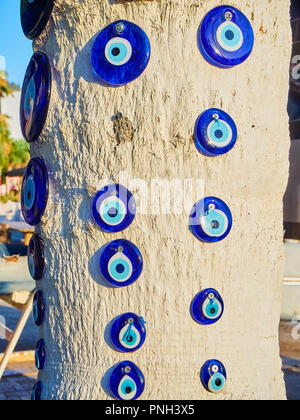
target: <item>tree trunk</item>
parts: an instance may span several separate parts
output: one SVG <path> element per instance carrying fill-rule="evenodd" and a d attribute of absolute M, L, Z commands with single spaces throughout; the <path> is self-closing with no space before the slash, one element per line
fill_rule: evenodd
<path fill-rule="evenodd" d="M 290 53 L 289 6 L 283 7 L 281 0 L 248 2 L 237 0 L 233 2 L 251 21 L 255 35 L 255 50 L 245 63 L 229 70 L 221 70 L 208 64 L 197 50 L 196 36 L 198 27 L 205 14 L 216 5 L 215 1 L 168 0 L 154 1 L 61 0 L 57 2 L 46 30 L 34 43 L 34 49 L 46 51 L 50 59 L 53 77 L 52 95 L 48 117 L 41 141 L 31 146 L 31 156 L 43 156 L 49 171 L 51 191 L 46 213 L 38 230 L 45 242 L 46 274 L 38 286 L 44 293 L 47 310 L 40 332 L 46 343 L 47 364 L 38 377 L 43 384 L 42 399 L 107 399 L 107 370 L 119 361 L 130 359 L 142 370 L 147 384 L 142 399 L 280 399 L 285 397 L 278 340 L 283 258 L 282 197 L 287 183 L 289 138 L 286 108 Z M 126 19 L 142 27 L 150 39 L 152 54 L 147 70 L 137 80 L 123 87 L 111 88 L 102 86 L 92 71 L 90 56 L 93 43 L 98 32 L 117 19 Z M 106 184 L 105 179 L 119 182 L 131 190 L 137 201 L 138 213 L 131 226 L 118 235 L 101 232 L 92 218 L 92 201 L 98 187 Z M 131 286 L 117 289 L 104 287 L 99 280 L 98 265 L 99 249 L 107 242 L 123 237 L 137 245 L 143 255 L 144 269 L 141 277 Z M 219 158 L 204 157 L 197 152 L 193 140 L 194 125 L 199 113 L 210 107 L 225 109 L 237 123 L 239 136 L 235 149 Z M 233 214 L 233 227 L 229 237 L 219 243 L 208 245 L 197 240 L 188 230 L 188 217 L 192 205 L 204 196 L 217 196 L 227 203 Z M 143 316 L 147 322 L 147 339 L 142 348 L 129 355 L 116 352 L 107 345 L 104 337 L 107 326 L 114 317 L 128 311 Z M 201 326 L 192 320 L 188 309 L 193 298 L 201 289 L 215 287 L 225 300 L 225 312 L 221 321 L 210 327 Z M 204 361 L 213 358 L 221 360 L 227 369 L 228 381 L 225 391 L 217 395 L 208 393 L 201 385 L 199 374 Z M 189 192 L 185 191 L 184 211 L 159 212 L 155 179 L 171 181 L 176 189 L 189 185 Z M 128 119 L 134 129 L 129 136 L 115 126 L 112 117 L 119 112 Z"/>

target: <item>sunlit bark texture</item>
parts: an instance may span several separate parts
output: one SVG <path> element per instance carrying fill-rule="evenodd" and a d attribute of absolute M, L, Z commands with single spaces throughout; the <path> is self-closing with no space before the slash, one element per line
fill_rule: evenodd
<path fill-rule="evenodd" d="M 31 146 L 31 155 L 44 157 L 51 179 L 51 193 L 46 213 L 38 230 L 45 241 L 47 268 L 44 278 L 37 286 L 44 292 L 47 307 L 46 316 L 40 332 L 46 343 L 47 365 L 40 375 L 43 386 L 42 399 L 108 399 L 105 372 L 119 361 L 129 359 L 138 365 L 147 380 L 143 399 L 276 399 L 285 397 L 278 341 L 283 256 L 282 197 L 287 183 L 289 138 L 286 110 L 290 49 L 289 9 L 281 0 L 232 1 L 232 5 L 243 11 L 252 23 L 255 35 L 255 49 L 246 63 L 229 70 L 221 70 L 208 64 L 198 51 L 196 37 L 198 27 L 205 14 L 216 5 L 228 2 L 208 0 L 115 1 L 101 0 L 57 0 L 50 22 L 41 37 L 34 42 L 34 49 L 46 51 L 50 59 L 53 77 L 52 97 L 47 121 L 41 140 Z M 150 39 L 152 51 L 151 60 L 145 72 L 135 81 L 123 87 L 113 88 L 102 86 L 93 73 L 90 57 L 93 41 L 101 29 L 119 19 L 126 19 L 142 27 Z M 92 201 L 98 185 L 106 178 L 117 182 L 120 171 L 124 173 L 123 183 L 135 195 L 139 209 L 148 201 L 148 214 L 138 214 L 130 227 L 119 234 L 102 233 L 92 219 Z M 99 279 L 98 265 L 99 249 L 108 242 L 118 238 L 128 239 L 138 246 L 144 257 L 144 269 L 141 277 L 131 286 L 117 289 L 105 287 Z M 234 118 L 239 134 L 236 146 L 229 154 L 216 158 L 207 158 L 198 153 L 193 142 L 194 125 L 199 113 L 210 107 L 222 108 Z M 216 244 L 202 244 L 188 230 L 188 212 L 203 195 L 221 197 L 229 206 L 233 215 L 233 229 L 225 240 Z M 114 317 L 128 310 L 143 316 L 147 322 L 147 339 L 142 348 L 129 355 L 118 353 L 106 344 L 105 329 Z M 151 194 L 145 194 L 153 179 L 194 180 L 191 195 L 186 192 L 185 211 L 170 215 L 151 210 Z M 213 326 L 205 327 L 194 322 L 189 313 L 190 302 L 199 290 L 214 287 L 222 294 L 226 308 L 222 319 Z M 199 379 L 200 369 L 206 359 L 218 358 L 227 368 L 228 381 L 225 390 L 218 395 L 207 393 Z M 145 183 L 142 200 L 131 181 L 138 178 Z M 123 114 L 123 124 L 113 119 L 118 112 Z M 195 182 L 202 179 L 205 183 L 203 191 Z"/>

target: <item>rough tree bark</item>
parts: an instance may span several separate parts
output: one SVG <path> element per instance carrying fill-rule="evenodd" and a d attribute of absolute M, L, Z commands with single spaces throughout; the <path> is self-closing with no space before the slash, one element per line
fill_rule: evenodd
<path fill-rule="evenodd" d="M 34 44 L 34 50 L 44 50 L 50 58 L 53 76 L 52 98 L 46 126 L 40 142 L 31 146 L 31 156 L 43 156 L 49 170 L 52 190 L 45 217 L 38 229 L 45 241 L 47 270 L 43 280 L 38 286 L 45 294 L 47 313 L 40 332 L 46 343 L 48 366 L 39 374 L 43 385 L 42 399 L 109 399 L 100 383 L 106 371 L 117 362 L 128 358 L 140 367 L 147 379 L 143 399 L 279 399 L 285 396 L 279 353 L 278 336 L 283 258 L 282 198 L 287 182 L 289 137 L 286 111 L 290 50 L 288 2 L 263 0 L 257 1 L 234 0 L 229 2 L 243 11 L 251 21 L 255 34 L 255 48 L 250 58 L 242 65 L 230 70 L 220 70 L 207 64 L 198 51 L 196 41 L 197 29 L 204 15 L 212 8 L 227 1 L 199 0 L 122 1 L 104 0 L 57 0 L 51 20 L 42 36 Z M 232 232 L 225 241 L 213 245 L 201 244 L 188 230 L 188 214 L 138 214 L 130 227 L 122 233 L 110 235 L 101 232 L 92 221 L 91 203 L 97 186 L 102 179 L 118 180 L 120 170 L 128 174 L 127 188 L 133 178 L 140 178 L 150 185 L 153 178 L 205 180 L 205 194 L 220 197 L 230 206 L 234 220 Z M 127 86 L 114 89 L 101 86 L 93 74 L 90 62 L 91 47 L 98 31 L 117 19 L 126 19 L 140 25 L 150 37 L 152 54 L 149 66 L 141 77 Z M 103 244 L 118 238 L 126 238 L 138 246 L 144 256 L 144 270 L 140 279 L 128 288 L 110 289 L 100 284 L 97 272 L 98 251 Z M 239 137 L 236 147 L 227 155 L 212 159 L 200 155 L 193 144 L 192 135 L 197 116 L 208 107 L 219 107 L 230 113 L 238 125 Z M 114 317 L 126 311 L 133 311 L 147 319 L 147 341 L 136 353 L 125 356 L 110 349 L 104 339 L 105 327 Z M 222 321 L 211 327 L 201 327 L 189 316 L 189 305 L 195 294 L 207 287 L 214 287 L 222 294 L 226 307 Z M 227 368 L 228 382 L 225 392 L 218 395 L 208 394 L 201 385 L 199 375 L 202 364 L 209 358 L 219 358 Z M 122 132 L 115 133 L 112 118 L 119 111 L 132 123 L 134 134 L 120 143 Z M 186 207 L 189 211 L 202 196 L 202 191 L 194 188 Z"/>

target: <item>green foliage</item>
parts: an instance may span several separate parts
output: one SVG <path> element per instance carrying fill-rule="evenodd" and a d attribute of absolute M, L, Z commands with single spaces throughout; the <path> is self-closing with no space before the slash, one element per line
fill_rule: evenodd
<path fill-rule="evenodd" d="M 15 202 L 19 202 L 20 200 L 20 193 L 14 192 L 16 191 L 11 191 L 10 193 L 5 195 L 6 196 L 0 196 L 0 203 L 6 204 L 6 203 L 10 201 Z"/>

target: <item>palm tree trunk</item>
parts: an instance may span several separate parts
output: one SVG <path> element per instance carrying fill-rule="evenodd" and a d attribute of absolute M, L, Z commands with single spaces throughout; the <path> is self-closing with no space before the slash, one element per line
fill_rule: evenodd
<path fill-rule="evenodd" d="M 51 105 L 42 141 L 31 146 L 31 155 L 44 157 L 50 174 L 52 191 L 40 231 L 45 243 L 47 269 L 44 278 L 38 285 L 45 295 L 47 311 L 40 332 L 46 343 L 47 363 L 40 376 L 43 386 L 42 399 L 107 399 L 105 372 L 119 361 L 129 359 L 138 365 L 147 380 L 143 399 L 279 399 L 285 396 L 278 342 L 283 257 L 282 198 L 287 183 L 289 138 L 286 108 L 290 52 L 289 9 L 282 7 L 282 0 L 248 2 L 237 0 L 233 3 L 251 19 L 255 35 L 255 48 L 248 61 L 230 70 L 220 70 L 209 65 L 197 50 L 196 33 L 203 16 L 217 4 L 213 1 L 172 0 L 152 1 L 62 0 L 56 2 L 51 21 L 43 35 L 34 44 L 35 50 L 44 50 L 50 58 L 53 77 Z M 101 85 L 92 71 L 90 56 L 95 35 L 110 22 L 125 18 L 142 27 L 150 39 L 152 54 L 149 66 L 140 78 L 124 87 L 110 88 Z M 131 190 L 144 214 L 139 213 L 130 227 L 119 234 L 108 234 L 100 231 L 92 219 L 92 203 L 95 192 L 105 178 L 120 182 Z M 144 259 L 144 269 L 141 277 L 131 286 L 118 289 L 104 287 L 99 280 L 98 265 L 99 248 L 118 237 L 128 239 L 139 247 Z M 218 158 L 207 158 L 197 152 L 192 138 L 196 117 L 209 107 L 223 108 L 237 123 L 240 138 L 231 153 Z M 230 206 L 234 222 L 230 236 L 222 242 L 210 245 L 199 242 L 188 230 L 188 217 L 192 205 L 204 195 L 218 196 Z M 147 338 L 142 348 L 129 356 L 115 351 L 107 345 L 104 337 L 107 326 L 114 317 L 129 310 L 146 318 Z M 210 327 L 199 326 L 188 313 L 193 296 L 206 287 L 215 287 L 222 295 L 226 308 L 222 321 Z M 199 374 L 202 363 L 211 358 L 220 359 L 227 368 L 228 382 L 225 392 L 216 395 L 207 393 L 200 383 Z M 184 210 L 163 214 L 157 210 L 156 179 L 172 182 L 178 199 L 181 187 L 191 185 L 190 192 L 184 190 Z M 127 129 L 111 118 L 121 112 Z"/>

